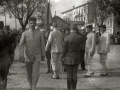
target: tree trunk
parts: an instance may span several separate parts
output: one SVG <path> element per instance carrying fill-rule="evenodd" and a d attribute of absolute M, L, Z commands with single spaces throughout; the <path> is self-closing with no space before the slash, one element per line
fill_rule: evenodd
<path fill-rule="evenodd" d="M 22 30 L 24 33 L 26 26 L 25 25 L 22 25 Z"/>
<path fill-rule="evenodd" d="M 99 37 L 101 35 L 100 30 L 100 26 L 98 27 L 99 29 Z"/>

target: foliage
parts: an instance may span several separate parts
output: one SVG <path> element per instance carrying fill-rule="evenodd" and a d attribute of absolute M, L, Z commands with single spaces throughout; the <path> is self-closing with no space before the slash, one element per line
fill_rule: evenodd
<path fill-rule="evenodd" d="M 28 23 L 29 18 L 34 14 L 34 13 L 39 12 L 39 14 L 43 14 L 44 12 L 43 13 L 44 9 L 45 5 L 44 5 L 46 0 L 4 0 L 3 6 L 8 10 L 6 11 L 10 13 L 16 18 L 17 18 L 23 30 L 24 31 L 26 27 L 26 26 Z"/>
<path fill-rule="evenodd" d="M 118 17 L 120 17 L 120 0 L 95 0 L 96 6 L 95 19 L 96 23 L 98 27 L 103 24 L 104 20 L 108 18 L 109 16 L 109 15 L 113 14 Z M 117 19 L 119 25 L 120 20 L 119 22 L 119 19 Z"/>

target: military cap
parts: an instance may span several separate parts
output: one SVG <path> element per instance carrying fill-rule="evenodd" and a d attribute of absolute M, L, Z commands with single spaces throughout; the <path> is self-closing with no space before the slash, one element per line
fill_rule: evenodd
<path fill-rule="evenodd" d="M 100 28 L 105 28 L 106 30 L 106 25 L 101 25 Z"/>
<path fill-rule="evenodd" d="M 70 28 L 74 30 L 77 30 L 78 28 L 77 24 L 72 24 L 74 23 L 70 24 Z"/>
<path fill-rule="evenodd" d="M 29 21 L 35 21 L 36 23 L 36 18 L 35 17 L 31 17 L 30 16 Z"/>
<path fill-rule="evenodd" d="M 87 28 L 92 28 L 92 25 L 88 25 L 88 26 L 85 27 Z"/>
<path fill-rule="evenodd" d="M 59 26 L 58 25 L 57 22 L 53 22 L 52 26 L 55 27 Z"/>

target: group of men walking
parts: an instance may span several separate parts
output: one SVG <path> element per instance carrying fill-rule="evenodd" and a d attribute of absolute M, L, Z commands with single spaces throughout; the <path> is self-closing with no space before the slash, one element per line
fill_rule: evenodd
<path fill-rule="evenodd" d="M 92 70 L 92 59 L 94 55 L 95 51 L 96 43 L 96 37 L 93 31 L 92 30 L 92 26 L 90 25 L 86 27 L 87 34 L 85 34 L 79 30 L 78 29 L 78 25 L 76 24 L 70 24 L 70 34 L 65 36 L 64 38 L 63 34 L 57 29 L 57 24 L 55 21 L 52 26 L 53 26 L 52 30 L 49 35 L 48 39 L 45 47 L 45 42 L 43 33 L 38 29 L 40 28 L 35 29 L 36 23 L 36 18 L 31 17 L 29 20 L 29 30 L 26 30 L 22 35 L 19 46 L 20 48 L 20 58 L 25 60 L 26 67 L 28 79 L 30 87 L 30 90 L 36 90 L 36 86 L 39 78 L 40 70 L 40 61 L 43 61 L 45 57 L 46 53 L 51 53 L 51 62 L 53 73 L 52 79 L 59 79 L 60 70 L 63 64 L 64 68 L 65 67 L 67 74 L 67 86 L 68 90 L 76 90 L 77 82 L 77 73 L 79 64 L 81 63 L 82 70 L 86 70 L 85 65 L 84 59 L 84 55 L 86 55 L 86 59 L 88 67 L 88 71 L 86 75 L 83 77 L 89 77 L 95 73 Z M 106 28 L 103 24 L 100 28 L 102 33 L 99 46 L 98 47 L 98 53 L 100 56 L 100 62 L 103 68 L 103 69 L 100 75 L 103 76 L 108 76 L 106 63 L 107 53 L 110 52 L 109 41 L 109 33 L 106 32 Z"/>

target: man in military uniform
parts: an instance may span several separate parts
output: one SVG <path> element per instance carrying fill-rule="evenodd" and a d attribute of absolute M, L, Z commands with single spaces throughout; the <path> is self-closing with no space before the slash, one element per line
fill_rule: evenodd
<path fill-rule="evenodd" d="M 1 32 L 3 32 L 3 28 L 0 28 L 0 86 L 0 90 L 6 90 L 7 84 L 7 76 L 9 72 L 10 66 L 11 66 L 14 59 L 14 46 L 13 48 L 14 41 L 12 36 L 9 36 L 4 33 L 6 32 L 2 33 Z"/>
<path fill-rule="evenodd" d="M 87 35 L 86 46 L 85 45 L 86 58 L 88 69 L 87 74 L 83 77 L 89 77 L 93 74 L 94 74 L 92 70 L 92 60 L 95 52 L 96 38 L 96 37 L 93 31 L 92 30 L 92 25 L 88 25 L 86 28 L 88 33 Z"/>
<path fill-rule="evenodd" d="M 77 24 L 71 24 L 70 27 L 71 31 L 70 29 L 70 33 L 69 35 L 65 37 L 64 42 L 64 46 L 62 58 L 62 62 L 65 67 L 67 71 L 67 90 L 76 90 L 77 82 L 77 75 L 78 67 L 81 61 L 80 58 L 80 46 L 84 39 L 77 33 Z"/>
<path fill-rule="evenodd" d="M 107 76 L 108 75 L 107 70 L 106 60 L 107 58 L 107 54 L 110 53 L 110 36 L 108 32 L 106 32 L 106 27 L 107 26 L 103 25 L 100 27 L 100 31 L 102 32 L 101 38 L 100 36 L 100 41 L 98 47 L 98 53 L 100 56 L 100 63 L 102 66 L 102 68 L 100 76 Z"/>
<path fill-rule="evenodd" d="M 53 72 L 54 72 L 53 79 L 58 79 L 59 77 L 60 70 L 61 64 L 61 62 L 60 62 L 63 49 L 63 36 L 61 32 L 57 29 L 57 24 L 55 21 L 53 24 L 53 31 L 51 31 L 46 45 L 46 49 L 45 47 L 46 52 L 50 50 L 51 52 L 51 61 Z"/>
<path fill-rule="evenodd" d="M 44 60 L 45 54 L 45 44 L 43 35 L 41 31 L 37 29 L 35 29 L 36 23 L 36 18 L 32 17 L 29 20 L 29 28 L 30 26 L 29 30 L 27 30 L 24 32 L 23 32 L 20 42 L 19 46 L 20 48 L 19 47 L 20 53 L 20 58 L 23 59 L 25 58 L 25 62 L 27 71 L 28 81 L 30 85 L 30 89 L 32 90 L 36 90 L 36 88 L 39 77 L 40 71 L 39 73 L 40 69 L 40 61 L 43 60 Z"/>

